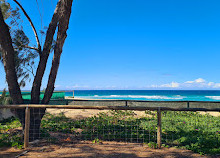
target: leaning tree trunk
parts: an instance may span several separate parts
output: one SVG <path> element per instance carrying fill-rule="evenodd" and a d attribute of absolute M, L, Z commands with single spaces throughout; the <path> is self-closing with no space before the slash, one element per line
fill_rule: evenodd
<path fill-rule="evenodd" d="M 0 42 L 2 54 L 3 62 L 6 75 L 6 80 L 8 84 L 9 94 L 10 92 L 10 97 L 12 98 L 13 104 L 22 104 L 23 102 L 23 101 L 20 88 L 18 83 L 17 76 L 15 68 L 15 57 L 14 59 L 15 54 L 14 47 L 13 49 L 11 36 L 10 34 L 8 25 L 5 23 L 0 7 Z M 15 114 L 20 120 L 24 128 L 25 115 L 24 110 L 25 109 L 13 109 L 13 111 Z"/>
<path fill-rule="evenodd" d="M 52 43 L 53 39 L 58 23 L 60 9 L 62 1 L 60 0 L 57 4 L 57 5 L 47 31 L 44 45 L 43 50 L 40 55 L 40 59 L 35 77 L 33 83 L 31 93 L 31 103 L 34 104 L 39 104 L 40 102 L 40 90 L 43 76 L 45 71 L 48 58 L 52 47 Z M 41 135 L 40 134 L 40 127 L 41 121 L 45 113 L 46 109 L 44 108 L 36 108 L 30 110 L 30 117 L 31 115 L 30 122 L 30 128 L 29 137 L 30 141 L 37 140 L 35 139 L 40 139 Z"/>
<path fill-rule="evenodd" d="M 6 78 L 8 85 L 9 92 L 14 104 L 19 104 L 23 103 L 23 101 L 20 88 L 18 83 L 17 76 L 15 68 L 15 60 L 14 58 L 15 54 L 14 49 L 12 45 L 12 41 L 8 26 L 5 22 L 0 8 L 0 42 L 2 53 L 3 62 L 6 75 Z"/>
<path fill-rule="evenodd" d="M 43 104 L 48 104 L 52 96 L 53 91 L 54 89 L 54 85 L 59 66 L 60 58 L 60 54 L 61 56 L 63 46 L 66 38 L 67 37 L 66 32 L 68 28 L 70 15 L 71 15 L 72 0 L 60 0 L 57 6 L 59 8 L 55 10 L 55 14 L 53 17 L 48 30 L 44 46 L 44 50 L 42 52 L 36 76 L 34 82 L 32 90 L 32 103 L 39 103 L 39 98 L 36 98 L 40 92 L 40 87 L 42 79 L 46 66 L 46 65 L 50 50 L 49 48 L 51 47 L 53 36 L 55 32 L 56 27 L 58 23 L 58 26 L 57 39 L 54 51 L 54 56 L 50 73 L 48 83 L 43 100 L 42 101 Z M 40 126 L 41 120 L 43 116 L 45 113 L 45 109 L 40 108 L 38 109 L 31 110 L 31 116 L 34 116 L 31 118 L 30 127 L 30 140 L 32 140 L 39 139 L 40 135 Z"/>
<path fill-rule="evenodd" d="M 50 52 L 50 51 L 52 47 L 53 38 L 58 24 L 59 15 L 61 0 L 57 3 L 57 5 L 51 21 L 50 23 L 47 31 L 44 45 L 43 50 L 40 54 L 40 59 L 35 77 L 34 76 L 34 81 L 32 86 L 31 95 L 31 103 L 34 104 L 39 104 L 40 98 L 40 91 L 42 80 L 46 67 L 47 62 Z"/>
<path fill-rule="evenodd" d="M 60 61 L 61 53 L 62 55 L 62 50 L 65 40 L 67 36 L 67 32 L 66 34 L 69 24 L 69 18 L 70 20 L 72 1 L 74 0 L 64 0 L 64 3 L 62 4 L 60 17 L 59 18 L 58 30 L 57 34 L 57 38 L 55 47 L 54 51 L 54 55 L 51 68 L 47 86 L 44 97 L 42 101 L 43 104 L 48 104 L 52 96 L 54 90 L 54 86 L 58 70 Z"/>

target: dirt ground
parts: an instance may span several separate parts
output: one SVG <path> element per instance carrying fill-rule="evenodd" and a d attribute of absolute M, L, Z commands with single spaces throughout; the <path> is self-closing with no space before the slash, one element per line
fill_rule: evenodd
<path fill-rule="evenodd" d="M 23 158 L 39 158 L 37 157 L 44 158 L 85 158 L 216 158 L 219 156 L 202 156 L 198 154 L 193 153 L 192 151 L 173 148 L 152 149 L 148 147 L 138 144 L 114 142 L 103 142 L 99 144 L 94 144 L 91 142 L 87 141 L 85 142 L 66 143 L 57 145 L 40 145 L 33 147 L 31 147 L 25 150 L 21 150 L 13 148 L 0 148 L 0 158 L 12 158 L 16 157 Z"/>

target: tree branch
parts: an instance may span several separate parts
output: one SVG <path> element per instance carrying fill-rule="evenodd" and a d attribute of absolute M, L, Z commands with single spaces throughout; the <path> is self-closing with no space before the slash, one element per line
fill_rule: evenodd
<path fill-rule="evenodd" d="M 58 2 L 55 10 L 53 16 L 46 33 L 46 36 L 44 45 L 43 50 L 40 56 L 40 59 L 35 77 L 33 83 L 31 93 L 31 103 L 33 103 L 38 104 L 39 102 L 40 90 L 42 82 L 42 78 L 43 78 L 47 63 L 48 58 L 50 53 L 50 51 L 52 47 L 52 43 L 53 39 L 58 23 L 59 16 L 60 12 L 60 7 L 62 0 L 58 0 L 60 1 Z"/>
<path fill-rule="evenodd" d="M 34 75 L 33 71 L 30 70 L 24 66 L 21 67 L 24 69 L 25 69 L 29 72 L 34 76 Z M 33 70 L 33 69 L 32 68 L 32 70 Z"/>
<path fill-rule="evenodd" d="M 27 13 L 22 6 L 17 0 L 13 0 L 20 8 L 21 9 L 28 20 L 34 32 L 36 40 L 38 47 L 38 49 L 37 49 L 39 53 L 40 55 L 41 53 L 41 47 L 38 35 L 33 23 L 31 19 L 30 18 Z"/>
<path fill-rule="evenodd" d="M 35 47 L 27 46 L 29 45 L 24 45 L 25 49 L 26 48 L 32 49 L 38 51 L 39 49 Z"/>
<path fill-rule="evenodd" d="M 45 91 L 44 97 L 42 101 L 43 104 L 48 104 L 52 96 L 54 90 L 54 86 L 58 70 L 63 47 L 65 40 L 67 36 L 67 32 L 66 34 L 69 25 L 69 21 L 71 13 L 71 9 L 73 0 L 62 0 L 61 9 L 60 14 L 58 27 L 57 38 L 55 47 L 54 51 L 54 55 L 53 59 L 49 77 L 46 90 Z"/>

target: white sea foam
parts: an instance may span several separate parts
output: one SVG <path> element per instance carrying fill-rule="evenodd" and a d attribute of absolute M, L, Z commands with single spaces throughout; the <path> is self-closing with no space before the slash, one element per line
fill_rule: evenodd
<path fill-rule="evenodd" d="M 216 100 L 220 100 L 220 96 L 204 96 L 207 98 Z"/>
<path fill-rule="evenodd" d="M 120 97 L 122 95 L 110 95 L 110 97 Z M 107 97 L 108 97 L 108 96 L 107 95 Z"/>
<path fill-rule="evenodd" d="M 182 99 L 186 97 L 178 95 L 168 97 L 168 96 L 152 95 L 117 95 L 101 96 L 96 95 L 93 97 L 108 98 L 137 98 L 152 99 Z"/>

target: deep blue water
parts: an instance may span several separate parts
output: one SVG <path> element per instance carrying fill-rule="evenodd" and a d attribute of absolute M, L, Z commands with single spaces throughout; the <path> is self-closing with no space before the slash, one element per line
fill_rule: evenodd
<path fill-rule="evenodd" d="M 78 98 L 97 99 L 119 99 L 134 100 L 138 100 L 165 101 L 180 101 L 178 100 L 187 101 L 220 101 L 220 90 L 75 90 L 74 93 L 74 97 Z M 73 93 L 74 92 L 70 91 L 65 93 L 66 96 L 73 96 Z"/>

